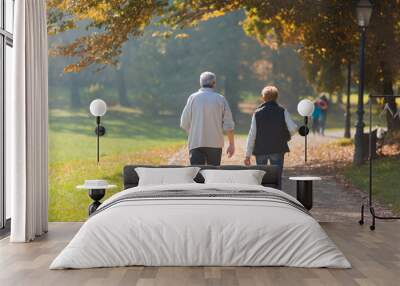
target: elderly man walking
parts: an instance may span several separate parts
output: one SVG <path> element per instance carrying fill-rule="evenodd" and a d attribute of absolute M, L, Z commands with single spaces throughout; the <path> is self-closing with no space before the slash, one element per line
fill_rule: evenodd
<path fill-rule="evenodd" d="M 200 76 L 200 90 L 189 97 L 186 105 L 182 113 L 180 126 L 188 133 L 188 138 L 190 161 L 190 165 L 215 165 L 217 166 L 221 164 L 222 149 L 224 144 L 224 130 L 227 134 L 229 144 L 227 151 L 228 157 L 232 157 L 235 151 L 234 138 L 234 123 L 229 105 L 225 97 L 215 92 L 216 82 L 216 75 L 210 72 L 203 72 Z"/>

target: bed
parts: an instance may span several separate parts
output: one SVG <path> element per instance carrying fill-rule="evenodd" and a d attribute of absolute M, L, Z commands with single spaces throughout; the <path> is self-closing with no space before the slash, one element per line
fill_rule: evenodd
<path fill-rule="evenodd" d="M 135 170 L 136 166 L 125 166 L 124 171 L 124 190 L 107 199 L 99 208 L 84 224 L 72 240 L 50 265 L 50 269 L 110 267 L 141 265 L 148 266 L 272 266 L 350 268 L 350 264 L 343 254 L 307 210 L 293 197 L 277 189 L 278 183 L 278 170 L 272 166 L 223 166 L 219 167 L 201 166 L 202 170 L 219 168 L 229 170 L 259 169 L 266 172 L 262 179 L 262 185 L 228 184 L 204 184 L 204 179 L 200 173 L 195 178 L 196 183 L 147 186 L 138 186 L 139 178 Z"/>

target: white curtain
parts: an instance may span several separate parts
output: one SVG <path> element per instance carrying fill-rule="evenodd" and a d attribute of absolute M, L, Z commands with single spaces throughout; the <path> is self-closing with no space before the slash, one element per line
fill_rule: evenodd
<path fill-rule="evenodd" d="M 10 97 L 6 98 L 6 164 L 7 168 L 6 179 L 6 185 L 11 191 L 11 231 L 10 242 L 26 242 L 30 241 L 46 232 L 48 228 L 48 152 L 47 134 L 48 126 L 48 57 L 46 19 L 45 0 L 17 0 L 15 4 L 14 33 L 14 47 L 13 92 Z"/>

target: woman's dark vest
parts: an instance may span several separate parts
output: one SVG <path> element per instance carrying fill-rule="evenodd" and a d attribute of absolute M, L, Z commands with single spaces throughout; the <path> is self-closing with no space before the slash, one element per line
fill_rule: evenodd
<path fill-rule="evenodd" d="M 253 152 L 254 155 L 263 155 L 277 153 L 284 153 L 289 152 L 288 143 L 291 137 L 285 119 L 285 109 L 277 104 L 275 101 L 270 101 L 261 105 L 255 112 L 256 126 L 256 135 L 255 146 Z"/>

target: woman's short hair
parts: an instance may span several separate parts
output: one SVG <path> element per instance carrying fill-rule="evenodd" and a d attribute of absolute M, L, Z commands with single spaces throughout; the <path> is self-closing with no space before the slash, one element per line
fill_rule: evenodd
<path fill-rule="evenodd" d="M 200 76 L 200 86 L 202 87 L 206 87 L 210 88 L 213 87 L 216 82 L 216 76 L 214 73 L 206 71 L 207 72 L 203 72 Z"/>
<path fill-rule="evenodd" d="M 277 100 L 278 96 L 278 89 L 274 86 L 267 86 L 265 87 L 264 87 L 261 93 L 263 98 L 267 100 Z"/>

